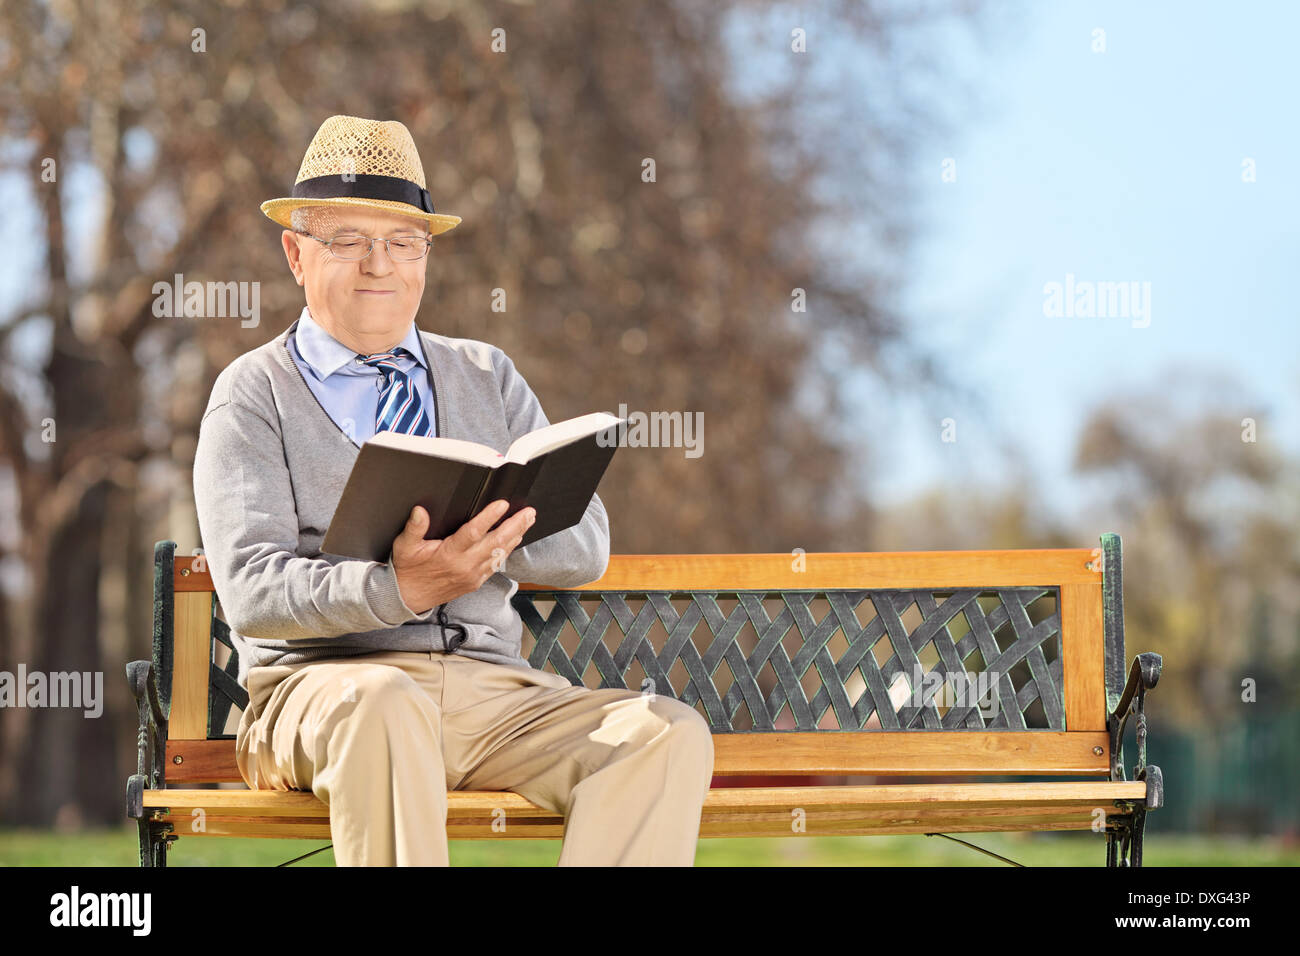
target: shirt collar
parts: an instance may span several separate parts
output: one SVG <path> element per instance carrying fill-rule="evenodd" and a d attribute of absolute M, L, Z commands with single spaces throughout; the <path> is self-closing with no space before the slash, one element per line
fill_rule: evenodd
<path fill-rule="evenodd" d="M 354 360 L 358 353 L 338 341 L 322 328 L 311 316 L 305 305 L 300 315 L 295 335 L 295 345 L 299 354 L 319 379 L 323 380 Z M 426 365 L 416 323 L 412 321 L 405 336 L 400 344 L 414 356 L 416 363 L 422 366 Z"/>

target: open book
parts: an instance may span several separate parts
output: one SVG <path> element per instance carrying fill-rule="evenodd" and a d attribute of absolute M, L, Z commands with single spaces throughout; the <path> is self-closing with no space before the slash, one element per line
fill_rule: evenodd
<path fill-rule="evenodd" d="M 331 554 L 387 562 L 393 540 L 401 531 L 416 504 L 423 506 L 431 517 L 425 539 L 447 538 L 494 500 L 505 499 L 511 504 L 496 526 L 526 506 L 536 508 L 536 521 L 523 535 L 519 548 L 579 523 L 619 443 L 615 428 L 625 420 L 601 411 L 543 427 L 512 442 L 505 455 L 486 445 L 459 439 L 380 432 L 362 444 L 320 549 Z"/>

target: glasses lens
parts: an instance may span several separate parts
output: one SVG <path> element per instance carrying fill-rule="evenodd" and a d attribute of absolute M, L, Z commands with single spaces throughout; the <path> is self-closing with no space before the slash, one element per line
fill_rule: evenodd
<path fill-rule="evenodd" d="M 334 238 L 330 245 L 331 252 L 340 259 L 351 260 L 364 258 L 369 253 L 370 240 L 364 236 L 354 235 L 342 235 Z"/>
<path fill-rule="evenodd" d="M 417 260 L 424 257 L 428 244 L 423 237 L 396 237 L 388 240 L 388 249 L 392 258 L 405 261 Z"/>

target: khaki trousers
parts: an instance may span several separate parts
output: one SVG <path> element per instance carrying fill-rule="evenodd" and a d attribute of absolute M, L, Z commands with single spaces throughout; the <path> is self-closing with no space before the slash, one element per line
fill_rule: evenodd
<path fill-rule="evenodd" d="M 248 678 L 249 702 L 237 731 L 237 762 L 245 781 L 252 789 L 309 790 L 330 807 L 330 828 L 337 865 L 449 865 L 446 826 L 448 790 L 510 790 L 566 818 L 559 865 L 693 866 L 702 808 L 712 778 L 713 744 L 707 720 L 677 699 L 624 689 L 577 687 L 556 674 L 433 651 L 377 653 L 250 669 Z"/>

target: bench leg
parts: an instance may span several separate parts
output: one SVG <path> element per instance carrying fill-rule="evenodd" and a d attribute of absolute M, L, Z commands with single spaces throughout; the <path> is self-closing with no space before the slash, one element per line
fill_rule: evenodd
<path fill-rule="evenodd" d="M 1141 867 L 1142 863 L 1143 839 L 1145 820 L 1147 810 L 1145 806 L 1137 807 L 1134 817 L 1130 855 L 1130 866 Z"/>
<path fill-rule="evenodd" d="M 1130 851 L 1132 835 L 1131 825 L 1126 821 L 1115 830 L 1110 832 L 1107 841 L 1107 867 L 1128 867 L 1130 863 Z"/>
<path fill-rule="evenodd" d="M 1147 811 L 1146 806 L 1138 806 L 1134 808 L 1131 820 L 1127 821 L 1115 830 L 1109 832 L 1107 838 L 1107 867 L 1142 867 L 1143 836 Z"/>
<path fill-rule="evenodd" d="M 170 832 L 173 828 L 171 824 L 145 817 L 138 820 L 140 867 L 159 868 L 167 866 L 167 851 L 171 843 L 175 838 Z"/>
<path fill-rule="evenodd" d="M 128 778 L 126 792 L 126 816 L 137 821 L 140 867 L 165 867 L 167 849 L 175 837 L 172 825 L 162 822 L 160 810 L 145 811 L 144 796 L 147 789 L 162 790 L 165 785 L 165 769 L 164 758 L 167 735 L 167 721 L 163 715 L 150 661 L 132 661 L 126 667 L 132 694 L 137 702 L 139 722 L 137 772 Z"/>
<path fill-rule="evenodd" d="M 1136 717 L 1137 761 L 1133 778 L 1147 783 L 1147 794 L 1145 802 L 1132 807 L 1131 818 L 1125 821 L 1119 831 L 1108 836 L 1107 866 L 1142 866 L 1145 818 L 1148 811 L 1158 809 L 1164 805 L 1163 778 L 1160 767 L 1147 764 L 1147 719 L 1144 707 L 1146 692 L 1156 686 L 1162 670 L 1162 659 L 1159 654 L 1143 653 L 1134 658 L 1127 681 L 1107 722 L 1111 743 L 1111 780 L 1126 780 L 1123 764 L 1123 734 L 1130 714 Z M 1123 646 L 1122 632 L 1119 638 L 1119 648 Z"/>

